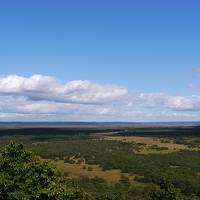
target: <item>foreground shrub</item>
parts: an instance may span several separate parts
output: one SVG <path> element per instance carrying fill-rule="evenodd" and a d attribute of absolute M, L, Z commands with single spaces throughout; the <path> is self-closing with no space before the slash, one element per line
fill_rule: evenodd
<path fill-rule="evenodd" d="M 24 146 L 20 144 L 11 143 L 2 150 L 0 157 L 0 200 L 76 200 L 85 200 L 89 199 L 89 195 L 85 193 L 85 192 L 78 188 L 71 188 L 62 183 L 62 180 L 58 173 L 56 169 L 48 163 L 40 160 L 30 152 L 24 149 Z"/>

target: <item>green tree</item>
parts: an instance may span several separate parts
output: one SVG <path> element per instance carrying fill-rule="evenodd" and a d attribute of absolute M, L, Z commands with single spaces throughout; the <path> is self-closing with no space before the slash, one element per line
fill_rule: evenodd
<path fill-rule="evenodd" d="M 2 151 L 0 155 L 0 200 L 76 200 L 84 200 L 89 199 L 89 195 L 80 189 L 67 186 L 66 184 L 63 184 L 62 179 L 58 174 L 57 170 L 47 162 L 42 161 L 31 153 L 31 152 L 24 149 L 23 145 L 11 143 L 5 147 Z"/>
<path fill-rule="evenodd" d="M 164 177 L 161 181 L 159 189 L 155 189 L 152 193 L 151 191 L 150 198 L 150 200 L 183 200 L 183 198 L 181 196 L 180 191 L 176 188 L 174 186 L 170 180 L 171 179 L 165 178 Z"/>

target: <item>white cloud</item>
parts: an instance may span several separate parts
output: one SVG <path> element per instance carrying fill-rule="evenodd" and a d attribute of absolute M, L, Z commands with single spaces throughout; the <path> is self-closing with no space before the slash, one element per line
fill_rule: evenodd
<path fill-rule="evenodd" d="M 188 110 L 199 111 L 200 109 L 200 96 L 188 96 L 190 97 L 182 96 L 175 96 L 169 95 L 162 93 L 140 93 L 135 95 L 132 103 L 129 103 L 130 106 L 130 104 L 134 105 L 134 103 L 141 106 L 141 107 L 152 108 L 160 107 L 168 109 L 177 110 Z"/>
<path fill-rule="evenodd" d="M 125 87 L 113 85 L 102 85 L 85 80 L 77 80 L 69 82 L 65 84 L 61 84 L 59 81 L 54 78 L 49 76 L 35 75 L 28 78 L 23 77 L 15 75 L 11 75 L 0 78 L 0 94 L 11 95 L 16 95 L 23 96 L 29 99 L 34 100 L 45 100 L 59 102 L 67 102 L 85 104 L 101 104 L 105 102 L 113 101 L 127 94 L 127 90 Z"/>
<path fill-rule="evenodd" d="M 147 121 L 196 120 L 200 120 L 200 96 L 175 96 L 162 93 L 135 93 L 128 91 L 126 87 L 114 85 L 104 85 L 85 80 L 75 80 L 63 84 L 58 80 L 51 76 L 35 75 L 28 78 L 15 75 L 10 75 L 8 76 L 0 77 L 0 120 L 3 121 L 82 121 Z"/>

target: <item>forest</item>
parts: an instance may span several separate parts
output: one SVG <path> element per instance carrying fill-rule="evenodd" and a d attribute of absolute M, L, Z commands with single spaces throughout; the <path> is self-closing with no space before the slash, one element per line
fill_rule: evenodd
<path fill-rule="evenodd" d="M 4 132 L 2 129 L 0 142 L 1 152 L 1 157 L 0 162 L 1 166 L 0 177 L 1 182 L 0 199 L 85 199 L 89 198 L 94 199 L 120 199 L 124 200 L 173 199 L 195 200 L 200 198 L 200 139 L 198 133 L 199 127 L 190 127 L 184 128 L 175 127 L 147 128 L 142 127 L 128 130 L 124 129 L 83 130 L 85 131 L 60 129 L 63 131 L 56 131 L 56 129 L 26 129 L 22 129 L 20 135 L 20 129 L 12 129 L 11 134 L 7 135 L 8 129 Z M 42 166 L 44 165 L 49 169 L 41 172 L 37 178 L 46 176 L 47 180 L 40 180 L 44 183 L 48 182 L 53 187 L 50 182 L 52 172 L 46 172 L 49 170 L 54 170 L 53 175 L 58 182 L 56 185 L 62 185 L 62 191 L 57 188 L 45 189 L 45 193 L 51 193 L 49 197 L 43 197 L 42 182 L 39 186 L 34 185 L 28 186 L 39 194 L 30 194 L 29 188 L 24 188 L 18 170 L 22 170 L 25 165 L 29 166 L 36 163 Z M 80 197 L 70 197 L 66 195 L 70 191 L 80 193 Z M 31 185 L 35 180 L 34 174 L 29 174 L 26 181 L 31 181 Z M 26 159 L 20 157 L 26 152 L 32 156 Z M 16 188 L 16 183 L 21 190 L 10 192 L 10 189 Z M 24 152 L 16 154 L 9 153 L 10 150 Z M 52 194 L 57 190 L 63 194 Z M 35 169 L 39 165 L 32 167 Z M 11 179 L 16 176 L 16 180 Z M 21 193 L 25 196 L 22 198 Z M 34 162 L 30 161 L 32 158 Z M 9 165 L 13 162 L 12 166 Z"/>

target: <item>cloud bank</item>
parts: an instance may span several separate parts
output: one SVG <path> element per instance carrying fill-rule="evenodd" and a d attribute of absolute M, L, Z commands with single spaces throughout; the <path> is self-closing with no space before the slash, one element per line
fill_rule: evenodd
<path fill-rule="evenodd" d="M 26 77 L 14 75 L 9 75 L 0 77 L 0 121 L 170 121 L 193 120 L 200 120 L 200 96 L 175 96 L 162 93 L 134 93 L 123 86 L 113 85 L 106 85 L 100 84 L 86 80 L 74 80 L 66 83 L 62 83 L 54 77 L 41 75 L 34 75 L 30 77 Z"/>
<path fill-rule="evenodd" d="M 44 100 L 58 102 L 69 103 L 92 104 L 103 104 L 103 103 L 119 99 L 123 95 L 127 94 L 127 88 L 113 85 L 102 85 L 88 81 L 84 81 L 80 80 L 71 81 L 65 84 L 62 84 L 57 80 L 53 77 L 48 76 L 36 75 L 27 78 L 15 75 L 8 75 L 10 76 L 0 78 L 0 94 L 5 95 L 19 96 L 23 96 L 30 100 Z"/>

